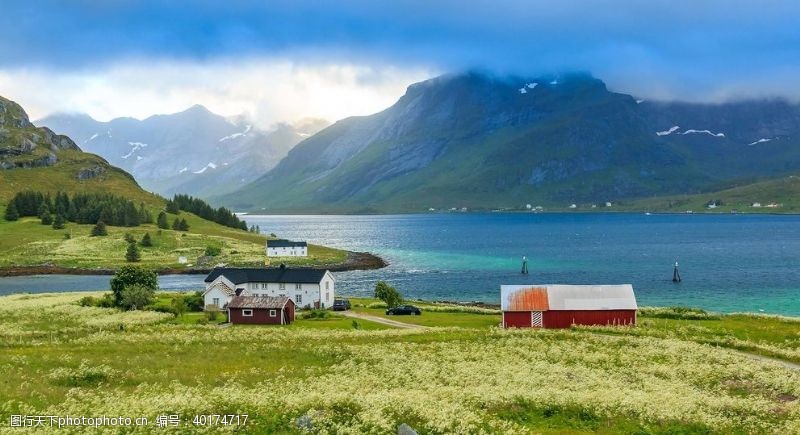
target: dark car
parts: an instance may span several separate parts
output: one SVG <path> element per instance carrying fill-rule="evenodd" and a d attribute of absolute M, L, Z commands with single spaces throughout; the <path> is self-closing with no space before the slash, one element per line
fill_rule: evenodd
<path fill-rule="evenodd" d="M 421 315 L 421 310 L 415 306 L 409 305 L 402 305 L 400 306 L 394 307 L 387 310 L 386 313 L 388 315 Z"/>
<path fill-rule="evenodd" d="M 349 300 L 347 299 L 336 299 L 333 304 L 332 309 L 334 311 L 343 311 L 350 310 L 351 308 L 351 304 Z"/>

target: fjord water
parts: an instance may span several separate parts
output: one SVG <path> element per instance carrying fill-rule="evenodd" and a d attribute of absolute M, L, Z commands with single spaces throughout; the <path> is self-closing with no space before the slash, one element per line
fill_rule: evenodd
<path fill-rule="evenodd" d="M 498 302 L 500 284 L 544 284 L 549 283 L 600 284 L 633 283 L 640 305 L 672 305 L 695 306 L 717 311 L 745 311 L 800 315 L 800 216 L 752 215 L 671 215 L 611 214 L 454 213 L 448 214 L 353 216 L 245 216 L 248 224 L 259 225 L 262 231 L 287 238 L 352 250 L 373 252 L 386 259 L 391 265 L 382 270 L 337 272 L 337 290 L 340 294 L 369 295 L 378 279 L 389 281 L 409 297 L 422 299 Z M 0 278 L 0 293 L 108 289 L 107 275 Z M 204 276 L 191 275 L 160 276 L 160 286 L 165 289 L 199 289 Z M 684 281 L 678 285 L 671 282 L 673 264 L 677 258 Z M 520 275 L 522 255 L 529 258 L 529 275 Z"/>

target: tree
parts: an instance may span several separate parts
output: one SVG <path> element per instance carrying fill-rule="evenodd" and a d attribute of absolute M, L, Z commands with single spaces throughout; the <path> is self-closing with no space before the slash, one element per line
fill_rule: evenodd
<path fill-rule="evenodd" d="M 403 301 L 402 295 L 400 294 L 398 290 L 384 281 L 378 281 L 376 284 L 374 296 L 384 302 L 389 308 L 397 306 Z"/>
<path fill-rule="evenodd" d="M 172 200 L 167 200 L 166 206 L 166 210 L 167 212 L 172 214 L 176 214 L 176 215 L 180 213 L 180 208 L 177 202 Z"/>
<path fill-rule="evenodd" d="M 172 229 L 175 230 L 179 230 L 180 228 L 180 219 L 176 217 L 172 224 Z"/>
<path fill-rule="evenodd" d="M 189 231 L 189 227 L 190 228 L 188 223 L 185 219 L 181 219 L 180 226 L 179 224 L 179 229 L 182 231 Z"/>
<path fill-rule="evenodd" d="M 130 244 L 131 243 L 135 243 L 136 240 L 135 240 L 134 236 L 130 233 L 125 233 L 124 238 L 125 241 Z"/>
<path fill-rule="evenodd" d="M 42 201 L 38 209 L 38 216 L 41 220 L 43 225 L 48 225 L 52 224 L 52 217 L 50 213 L 50 209 L 45 201 Z"/>
<path fill-rule="evenodd" d="M 158 288 L 157 274 L 153 271 L 140 266 L 130 265 L 125 265 L 119 269 L 110 281 L 110 286 L 114 297 L 115 303 L 120 306 L 122 298 L 122 292 L 126 287 L 137 286 L 143 286 L 155 292 Z"/>
<path fill-rule="evenodd" d="M 18 210 L 14 201 L 13 201 L 11 202 L 10 202 L 5 211 L 5 216 L 4 216 L 7 221 L 16 221 L 19 219 L 19 215 Z"/>
<path fill-rule="evenodd" d="M 161 211 L 158 216 L 157 219 L 157 226 L 162 229 L 168 229 L 169 227 L 167 220 L 167 216 L 165 212 Z"/>
<path fill-rule="evenodd" d="M 153 245 L 150 234 L 149 233 L 145 233 L 140 243 L 142 247 L 149 247 L 153 246 Z"/>
<path fill-rule="evenodd" d="M 141 285 L 131 285 L 125 287 L 121 292 L 119 306 L 127 310 L 134 310 L 142 308 L 150 304 L 154 297 L 155 293 L 151 288 Z"/>
<path fill-rule="evenodd" d="M 63 229 L 65 228 L 65 224 L 66 222 L 62 214 L 56 214 L 56 216 L 52 224 L 53 229 Z"/>
<path fill-rule="evenodd" d="M 171 304 L 173 310 L 177 316 L 182 316 L 187 310 L 187 304 L 183 295 L 179 295 L 172 299 Z"/>
<path fill-rule="evenodd" d="M 127 262 L 139 262 L 141 258 L 139 250 L 137 244 L 134 242 L 130 242 L 128 246 L 125 257 Z"/>
<path fill-rule="evenodd" d="M 173 222 L 172 229 L 174 230 L 183 231 L 187 231 L 189 230 L 189 226 L 188 222 L 184 219 L 182 219 L 176 218 Z"/>
<path fill-rule="evenodd" d="M 40 216 L 42 226 L 43 225 L 52 225 L 53 221 L 53 219 L 52 215 L 49 211 Z"/>
<path fill-rule="evenodd" d="M 97 222 L 97 224 L 92 228 L 91 232 L 91 236 L 107 236 L 107 229 L 105 223 L 101 220 Z"/>

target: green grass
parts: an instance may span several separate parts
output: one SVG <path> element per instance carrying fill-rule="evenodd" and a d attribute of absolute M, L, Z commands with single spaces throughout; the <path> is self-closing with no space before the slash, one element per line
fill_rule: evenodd
<path fill-rule="evenodd" d="M 498 320 L 496 315 L 449 312 L 426 313 L 417 318 L 397 317 L 401 321 L 423 321 L 429 313 L 432 329 L 400 330 L 360 320 L 361 330 L 352 328 L 352 319 L 333 314 L 323 319 L 299 319 L 290 326 L 235 326 L 224 328 L 195 322 L 203 313 L 187 313 L 177 319 L 165 313 L 127 312 L 76 305 L 77 300 L 90 293 L 0 296 L 0 410 L 0 424 L 10 413 L 53 414 L 118 413 L 155 418 L 157 413 L 177 413 L 187 418 L 199 413 L 248 413 L 251 420 L 244 433 L 299 432 L 292 422 L 301 415 L 311 414 L 315 432 L 391 432 L 399 423 L 407 423 L 424 433 L 678 433 L 791 433 L 800 427 L 800 375 L 782 367 L 758 361 L 701 343 L 707 339 L 729 334 L 756 345 L 766 343 L 797 351 L 797 320 L 747 316 L 724 316 L 710 320 L 689 320 L 642 317 L 639 328 L 617 328 L 617 336 L 604 329 L 546 330 L 501 330 L 487 324 Z M 159 292 L 157 304 L 167 306 L 175 293 Z M 659 337 L 663 331 L 692 330 L 692 334 Z M 353 298 L 354 305 L 375 301 Z M 357 307 L 359 313 L 379 311 Z"/>

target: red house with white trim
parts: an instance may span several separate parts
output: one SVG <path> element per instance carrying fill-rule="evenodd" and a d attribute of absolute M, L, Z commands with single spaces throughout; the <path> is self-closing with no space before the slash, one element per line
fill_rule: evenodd
<path fill-rule="evenodd" d="M 501 298 L 502 324 L 504 328 L 518 327 L 567 328 L 573 325 L 636 325 L 636 313 L 638 308 L 632 286 L 628 284 L 622 285 L 501 285 Z"/>
<path fill-rule="evenodd" d="M 295 304 L 293 300 L 285 296 L 234 296 L 227 305 L 228 321 L 233 324 L 280 324 L 278 325 L 290 324 L 294 321 L 295 311 Z"/>

